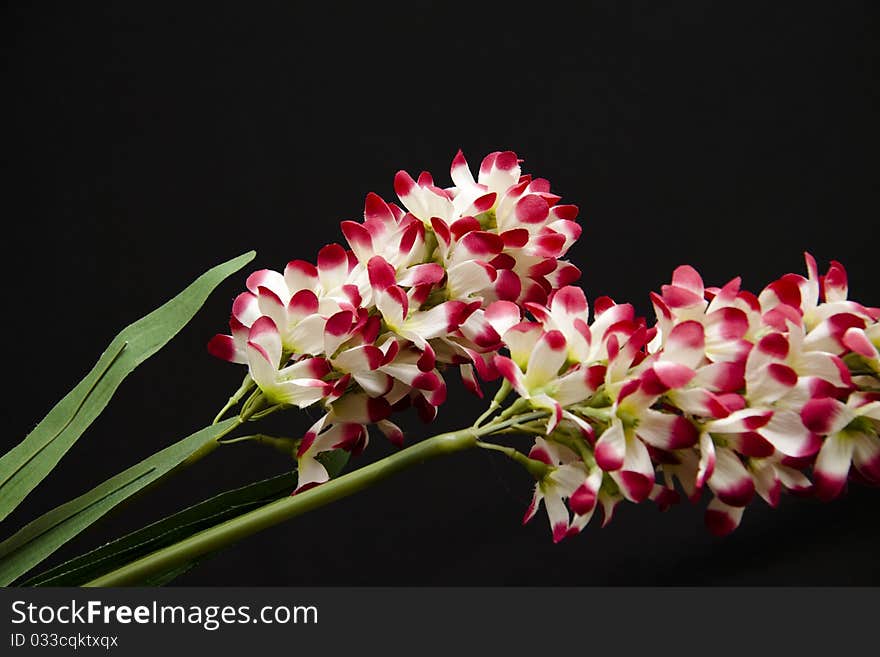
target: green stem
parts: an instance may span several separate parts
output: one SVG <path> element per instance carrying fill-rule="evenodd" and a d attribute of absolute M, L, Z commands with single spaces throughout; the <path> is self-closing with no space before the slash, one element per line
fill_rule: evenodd
<path fill-rule="evenodd" d="M 532 436 L 536 435 L 541 436 L 546 436 L 546 423 L 535 423 L 533 422 L 525 425 L 519 424 L 514 424 L 503 430 L 496 431 L 495 434 L 516 435 L 521 435 Z"/>
<path fill-rule="evenodd" d="M 480 428 L 471 427 L 429 438 L 373 463 L 298 494 L 273 502 L 196 534 L 178 543 L 154 552 L 91 581 L 84 585 L 93 587 L 134 585 L 151 576 L 179 567 L 258 532 L 360 491 L 398 472 L 431 459 L 476 447 L 479 438 L 517 423 L 547 416 L 545 411 L 536 411 L 504 421 L 497 421 Z"/>
<path fill-rule="evenodd" d="M 224 407 L 220 411 L 213 420 L 213 424 L 219 423 L 226 412 L 238 404 L 245 394 L 247 394 L 255 384 L 249 374 L 246 374 L 242 383 L 238 390 L 231 396 Z"/>
<path fill-rule="evenodd" d="M 485 412 L 479 416 L 473 426 L 478 427 L 498 409 L 511 391 L 512 387 L 509 381 L 505 379 Z"/>
<path fill-rule="evenodd" d="M 497 420 L 506 420 L 509 418 L 530 408 L 530 404 L 528 400 L 519 397 L 512 405 L 507 408 L 498 416 Z"/>
<path fill-rule="evenodd" d="M 383 459 L 296 495 L 284 498 L 198 533 L 176 544 L 157 551 L 89 582 L 84 585 L 90 587 L 131 585 L 142 581 L 152 575 L 173 569 L 260 531 L 355 493 L 391 475 L 432 458 L 461 451 L 475 446 L 477 439 L 476 433 L 471 427 L 461 431 L 437 435 Z"/>
<path fill-rule="evenodd" d="M 284 454 L 290 456 L 294 453 L 296 448 L 300 441 L 289 437 L 277 437 L 264 434 L 253 434 L 226 440 L 219 441 L 221 445 L 228 445 L 245 442 L 255 442 L 262 445 L 272 447 Z"/>
<path fill-rule="evenodd" d="M 255 421 L 263 418 L 287 407 L 283 404 L 275 404 L 277 405 L 270 406 L 261 410 L 253 412 L 247 419 Z"/>
<path fill-rule="evenodd" d="M 540 461 L 530 458 L 512 447 L 478 441 L 477 446 L 481 448 L 499 452 L 504 454 L 521 465 L 537 480 L 543 479 L 551 468 L 546 464 Z"/>
<path fill-rule="evenodd" d="M 192 465 L 208 455 L 223 444 L 220 439 L 229 433 L 257 415 L 263 417 L 282 409 L 281 404 L 265 408 L 266 400 L 258 388 L 248 399 L 241 411 L 237 422 L 226 431 L 215 439 L 207 443 L 157 481 L 163 481 L 168 477 Z"/>
<path fill-rule="evenodd" d="M 572 410 L 585 417 L 607 423 L 611 421 L 611 417 L 612 409 L 609 407 L 600 407 L 598 408 L 586 406 L 577 406 Z"/>

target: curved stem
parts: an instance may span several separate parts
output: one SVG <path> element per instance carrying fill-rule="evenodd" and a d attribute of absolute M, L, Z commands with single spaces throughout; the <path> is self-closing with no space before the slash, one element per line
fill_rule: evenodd
<path fill-rule="evenodd" d="M 473 426 L 478 427 L 498 409 L 512 390 L 511 384 L 505 379 L 485 412 L 478 417 Z"/>
<path fill-rule="evenodd" d="M 515 402 L 504 410 L 495 420 L 506 420 L 511 417 L 526 410 L 531 407 L 527 399 L 517 398 Z"/>
<path fill-rule="evenodd" d="M 85 584 L 84 586 L 120 586 L 137 584 L 149 577 L 181 566 L 260 531 L 360 491 L 398 472 L 431 459 L 476 447 L 480 438 L 513 425 L 546 416 L 547 411 L 536 411 L 504 420 L 499 420 L 480 428 L 469 427 L 429 438 L 364 467 L 300 493 L 271 503 L 198 533 L 180 542 L 147 555 Z"/>
<path fill-rule="evenodd" d="M 437 435 L 371 464 L 298 494 L 281 499 L 196 534 L 176 544 L 157 551 L 89 582 L 86 587 L 134 585 L 152 575 L 173 569 L 255 533 L 355 493 L 395 473 L 432 458 L 461 451 L 475 446 L 477 441 L 476 431 L 469 428 L 460 431 Z"/>
<path fill-rule="evenodd" d="M 497 444 L 478 441 L 477 446 L 481 448 L 499 452 L 523 466 L 536 480 L 542 479 L 551 468 L 547 464 L 527 456 L 514 448 Z"/>
<path fill-rule="evenodd" d="M 289 437 L 278 437 L 260 433 L 243 436 L 231 439 L 217 441 L 222 445 L 229 445 L 246 442 L 253 442 L 273 448 L 288 456 L 294 454 L 296 448 L 300 441 Z"/>
<path fill-rule="evenodd" d="M 242 383 L 238 390 L 231 396 L 224 407 L 219 412 L 213 420 L 213 424 L 219 423 L 228 410 L 229 410 L 239 403 L 244 396 L 246 394 L 254 387 L 255 383 L 248 373 L 246 374 Z"/>
<path fill-rule="evenodd" d="M 265 408 L 266 400 L 258 388 L 249 398 L 241 412 L 237 422 L 214 440 L 208 442 L 173 469 L 168 472 L 160 481 L 173 474 L 192 465 L 208 455 L 224 443 L 220 439 L 249 420 L 267 416 L 282 409 L 282 405 L 276 405 Z"/>

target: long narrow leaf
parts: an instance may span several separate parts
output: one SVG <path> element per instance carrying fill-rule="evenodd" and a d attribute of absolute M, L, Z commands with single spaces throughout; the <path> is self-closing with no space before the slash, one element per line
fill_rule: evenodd
<path fill-rule="evenodd" d="M 125 377 L 141 363 L 160 349 L 188 322 L 218 284 L 252 260 L 256 253 L 250 252 L 210 269 L 179 294 L 159 308 L 126 328 L 114 338 L 97 363 L 81 382 L 74 387 L 23 440 L 0 459 L 0 521 L 7 517 L 53 468 L 106 406 Z"/>
<path fill-rule="evenodd" d="M 241 421 L 237 416 L 214 425 L 209 426 L 162 450 L 101 484 L 85 494 L 50 511 L 28 524 L 0 544 L 0 586 L 6 586 L 20 577 L 117 505 L 168 472 L 205 445 L 222 435 Z"/>
<path fill-rule="evenodd" d="M 154 551 L 180 541 L 200 531 L 287 495 L 296 487 L 296 472 L 289 472 L 219 494 L 59 565 L 23 582 L 22 586 L 79 586 Z M 343 450 L 334 450 L 318 455 L 330 476 L 335 477 L 343 470 L 348 461 L 349 453 Z M 158 581 L 142 582 L 142 585 L 156 586 L 169 582 L 196 564 L 192 562 L 161 575 Z"/>
<path fill-rule="evenodd" d="M 22 583 L 23 586 L 78 586 L 155 550 L 177 542 L 196 532 L 269 502 L 289 494 L 295 488 L 296 478 L 295 473 L 287 473 L 217 495 L 59 565 Z"/>

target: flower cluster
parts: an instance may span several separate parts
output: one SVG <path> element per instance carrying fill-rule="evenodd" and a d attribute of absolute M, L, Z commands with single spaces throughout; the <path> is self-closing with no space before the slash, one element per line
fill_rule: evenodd
<path fill-rule="evenodd" d="M 590 323 L 586 298 L 580 288 L 565 286 L 551 295 L 548 303 L 524 302 L 534 320 L 518 322 L 501 334 L 511 356 L 495 355 L 495 366 L 530 408 L 547 410 L 549 419 L 525 428 L 538 435 L 529 456 L 545 464 L 525 519 L 533 517 L 542 501 L 548 514 L 555 542 L 582 529 L 600 504 L 607 524 L 618 502 L 653 500 L 663 509 L 680 499 L 680 491 L 695 502 L 707 488 L 712 496 L 705 516 L 711 532 L 723 535 L 738 527 L 745 507 L 756 494 L 775 507 L 783 490 L 827 500 L 840 494 L 848 478 L 880 485 L 880 311 L 847 299 L 847 278 L 843 267 L 834 261 L 824 276 L 819 276 L 814 258 L 806 254 L 808 276 L 788 274 L 769 284 L 758 296 L 741 289 L 738 277 L 720 288 L 706 288 L 699 274 L 690 266 L 676 268 L 670 284 L 651 296 L 657 317 L 654 327 L 635 315 L 632 306 L 597 298 Z"/>
<path fill-rule="evenodd" d="M 249 367 L 246 383 L 264 408 L 321 406 L 323 414 L 296 444 L 300 491 L 329 479 L 319 454 L 339 448 L 357 454 L 368 444 L 368 425 L 374 425 L 398 447 L 405 437 L 391 415 L 412 405 L 424 421 L 432 421 L 447 395 L 443 371 L 456 365 L 467 388 L 482 397 L 479 381 L 506 380 L 489 410 L 472 428 L 475 437 L 493 435 L 496 428 L 535 436 L 528 458 L 510 448 L 492 446 L 525 463 L 537 480 L 526 521 L 545 507 L 556 542 L 583 529 L 601 505 L 605 525 L 619 502 L 654 500 L 663 510 L 685 496 L 693 501 L 710 491 L 706 520 L 711 532 L 724 535 L 739 526 L 745 507 L 756 494 L 775 507 L 783 490 L 829 500 L 840 494 L 849 478 L 880 485 L 880 311 L 848 299 L 846 270 L 835 261 L 821 277 L 814 259 L 806 253 L 807 275 L 785 274 L 756 295 L 744 290 L 738 277 L 721 287 L 706 287 L 695 269 L 683 265 L 652 299 L 657 321 L 652 326 L 630 306 L 601 296 L 593 304 L 592 319 L 584 291 L 571 285 L 581 273 L 563 258 L 580 234 L 576 206 L 562 204 L 546 180 L 524 175 L 514 152 L 494 152 L 483 159 L 476 179 L 459 151 L 451 166 L 452 187 L 440 188 L 426 171 L 415 179 L 402 170 L 393 179 L 400 205 L 367 195 L 363 220 L 340 223 L 349 248 L 331 243 L 320 250 L 315 262 L 292 260 L 282 272 L 261 269 L 247 277 L 247 289 L 233 301 L 229 335 L 216 335 L 208 345 L 211 354 Z M 512 388 L 519 399 L 486 427 L 479 427 Z"/>
<path fill-rule="evenodd" d="M 268 403 L 301 407 L 320 404 L 325 412 L 298 443 L 299 490 L 325 481 L 329 475 L 316 456 L 322 452 L 341 448 L 358 454 L 368 442 L 367 426 L 374 423 L 395 445 L 403 443 L 403 431 L 389 419 L 392 412 L 413 405 L 425 421 L 433 419 L 447 392 L 441 370 L 451 365 L 459 365 L 464 383 L 477 394 L 481 394 L 475 370 L 488 381 L 498 376 L 492 360 L 501 344 L 499 331 L 519 321 L 521 307 L 528 303 L 545 303 L 553 292 L 580 277 L 577 268 L 561 259 L 580 234 L 576 206 L 561 204 L 546 180 L 523 174 L 516 153 L 494 152 L 483 159 L 476 180 L 460 151 L 451 165 L 452 187 L 439 188 L 426 171 L 416 179 L 400 170 L 393 183 L 401 204 L 388 203 L 372 192 L 366 198 L 363 222 L 343 221 L 340 225 L 349 247 L 331 243 L 320 250 L 315 263 L 295 259 L 281 272 L 261 269 L 248 277 L 245 291 L 233 301 L 229 335 L 217 335 L 209 342 L 209 351 L 219 358 L 247 365 L 250 377 Z"/>

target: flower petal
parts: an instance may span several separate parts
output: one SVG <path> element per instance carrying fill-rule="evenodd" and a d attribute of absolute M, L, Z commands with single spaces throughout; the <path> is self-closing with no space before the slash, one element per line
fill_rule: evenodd
<path fill-rule="evenodd" d="M 269 317 L 264 316 L 256 320 L 250 329 L 248 337 L 248 341 L 258 347 L 263 357 L 276 371 L 279 366 L 282 354 L 282 341 L 277 326 L 273 320 Z"/>
<path fill-rule="evenodd" d="M 535 345 L 529 358 L 524 381 L 526 388 L 530 390 L 548 383 L 557 377 L 560 369 L 566 360 L 567 351 L 565 338 L 561 332 L 554 330 L 544 333 Z"/>
<path fill-rule="evenodd" d="M 655 479 L 653 466 L 647 449 L 641 441 L 635 438 L 626 438 L 626 454 L 620 470 L 610 473 L 626 499 L 637 503 L 648 499 L 653 487 Z"/>
<path fill-rule="evenodd" d="M 519 367 L 510 359 L 500 355 L 495 355 L 493 362 L 499 373 L 511 384 L 514 389 L 521 397 L 528 398 L 529 394 L 526 388 L 523 375 Z"/>
<path fill-rule="evenodd" d="M 822 398 L 812 399 L 805 404 L 801 411 L 800 415 L 803 423 L 809 430 L 818 434 L 825 435 L 836 433 L 844 428 L 855 418 L 856 414 L 850 407 L 835 399 L 824 397 Z"/>
<path fill-rule="evenodd" d="M 744 511 L 744 507 L 739 507 L 727 505 L 718 498 L 714 498 L 709 504 L 705 516 L 705 522 L 710 533 L 716 536 L 725 536 L 735 530 L 739 526 Z"/>
<path fill-rule="evenodd" d="M 623 465 L 626 452 L 626 438 L 622 423 L 615 419 L 609 428 L 602 433 L 596 443 L 594 451 L 596 462 L 603 471 L 615 471 L 620 469 Z"/>
<path fill-rule="evenodd" d="M 288 288 L 289 292 L 293 294 L 301 290 L 306 289 L 314 291 L 318 283 L 318 272 L 315 266 L 306 261 L 300 260 L 292 260 L 286 267 L 283 276 Z"/>
<path fill-rule="evenodd" d="M 813 471 L 815 482 L 815 494 L 821 501 L 827 501 L 839 496 L 846 482 L 854 452 L 855 442 L 838 434 L 832 434 L 826 438 L 817 456 Z"/>
<path fill-rule="evenodd" d="M 317 267 L 319 279 L 322 287 L 328 292 L 336 289 L 344 284 L 348 273 L 348 258 L 345 250 L 341 245 L 334 243 L 325 246 L 319 251 L 317 261 Z"/>
<path fill-rule="evenodd" d="M 648 409 L 641 414 L 636 430 L 637 435 L 648 444 L 661 449 L 670 450 L 680 449 L 692 446 L 698 441 L 699 433 L 693 423 L 681 416 Z"/>
<path fill-rule="evenodd" d="M 490 287 L 497 277 L 496 271 L 490 264 L 477 260 L 468 260 L 451 266 L 447 271 L 448 276 L 447 283 L 447 292 L 450 299 L 465 299 Z"/>
<path fill-rule="evenodd" d="M 880 439 L 875 435 L 864 433 L 853 438 L 854 444 L 854 448 L 853 463 L 860 474 L 874 484 L 880 485 Z"/>
<path fill-rule="evenodd" d="M 850 350 L 870 360 L 875 360 L 880 359 L 880 355 L 877 348 L 868 338 L 864 330 L 858 327 L 850 327 L 844 334 L 841 341 Z"/>
<path fill-rule="evenodd" d="M 380 397 L 373 398 L 366 395 L 354 393 L 356 394 L 347 394 L 332 404 L 332 418 L 350 423 L 363 424 L 374 423 L 384 419 L 390 415 L 391 409 L 387 399 Z"/>
<path fill-rule="evenodd" d="M 336 369 L 345 372 L 358 372 L 369 371 L 377 369 L 382 363 L 384 356 L 383 352 L 377 347 L 373 345 L 361 345 L 343 351 L 333 360 L 333 364 Z"/>
<path fill-rule="evenodd" d="M 208 342 L 207 347 L 208 352 L 213 356 L 229 362 L 238 363 L 243 363 L 247 362 L 247 357 L 238 347 L 233 337 L 229 335 L 217 334 Z"/>
<path fill-rule="evenodd" d="M 716 448 L 716 462 L 714 472 L 708 480 L 708 485 L 722 502 L 729 505 L 742 507 L 746 505 L 754 495 L 755 487 L 751 476 L 735 453 L 727 448 Z"/>
<path fill-rule="evenodd" d="M 543 336 L 543 331 L 540 325 L 529 322 L 520 322 L 501 335 L 510 352 L 512 360 L 522 369 L 526 369 L 528 362 L 537 342 Z"/>
<path fill-rule="evenodd" d="M 783 454 L 794 457 L 800 457 L 811 456 L 819 450 L 821 444 L 818 436 L 807 428 L 804 424 L 799 413 L 792 410 L 776 409 L 767 425 L 759 429 L 758 433 L 776 449 Z"/>
<path fill-rule="evenodd" d="M 780 363 L 769 363 L 759 370 L 751 372 L 751 376 L 747 375 L 746 381 L 747 395 L 752 404 L 768 404 L 778 400 L 795 387 L 798 381 L 798 374 L 790 367 Z"/>
<path fill-rule="evenodd" d="M 403 290 L 395 285 L 393 285 L 384 290 L 376 291 L 374 295 L 374 300 L 377 308 L 382 315 L 387 325 L 393 330 L 399 330 L 403 325 L 409 311 L 409 303 L 408 298 Z"/>
<path fill-rule="evenodd" d="M 514 303 L 507 301 L 496 301 L 487 306 L 484 312 L 484 317 L 496 331 L 499 336 L 503 336 L 512 327 L 520 322 L 521 318 L 521 312 L 519 307 Z"/>
<path fill-rule="evenodd" d="M 708 432 L 701 432 L 699 439 L 699 445 L 700 457 L 695 485 L 698 490 L 702 488 L 708 480 L 712 477 L 715 468 L 716 458 L 714 442 Z"/>
<path fill-rule="evenodd" d="M 698 322 L 691 320 L 675 325 L 666 340 L 663 355 L 664 360 L 678 363 L 691 368 L 697 367 L 703 359 L 705 351 L 705 338 L 703 326 Z"/>
<path fill-rule="evenodd" d="M 290 295 L 289 289 L 284 277 L 278 272 L 272 270 L 264 269 L 256 271 L 249 275 L 246 281 L 246 286 L 252 293 L 257 294 L 260 287 L 265 287 L 273 292 L 286 303 Z"/>
<path fill-rule="evenodd" d="M 404 442 L 404 434 L 400 427 L 388 420 L 380 420 L 375 424 L 392 444 L 398 447 L 402 447 Z"/>

